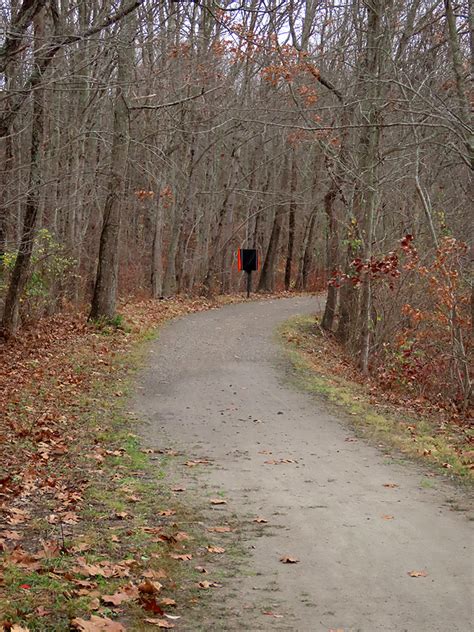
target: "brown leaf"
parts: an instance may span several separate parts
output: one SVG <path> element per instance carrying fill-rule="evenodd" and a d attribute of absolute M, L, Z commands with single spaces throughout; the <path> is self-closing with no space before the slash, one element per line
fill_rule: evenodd
<path fill-rule="evenodd" d="M 398 484 L 394 483 L 386 483 L 382 485 L 387 488 L 398 488 L 399 486 Z"/>
<path fill-rule="evenodd" d="M 192 559 L 192 554 L 170 554 L 170 557 L 174 559 L 184 561 L 188 561 Z"/>
<path fill-rule="evenodd" d="M 125 512 L 116 512 L 114 517 L 120 520 L 123 520 L 130 516 L 130 514 L 129 513 L 124 511 Z"/>
<path fill-rule="evenodd" d="M 145 581 L 139 584 L 138 589 L 141 593 L 148 594 L 155 594 L 159 593 L 163 586 L 158 582 L 154 582 L 147 578 Z"/>
<path fill-rule="evenodd" d="M 394 516 L 392 515 L 382 515 L 382 519 L 387 520 L 393 520 L 394 518 Z"/>
<path fill-rule="evenodd" d="M 207 550 L 209 553 L 213 553 L 220 554 L 225 553 L 226 549 L 221 547 L 213 546 L 209 546 L 208 545 Z"/>
<path fill-rule="evenodd" d="M 161 516 L 171 516 L 176 514 L 176 510 L 172 510 L 170 509 L 168 510 L 163 510 L 158 512 L 158 515 Z"/>
<path fill-rule="evenodd" d="M 199 566 L 194 566 L 195 570 L 201 573 L 206 574 L 208 573 L 207 569 L 205 567 Z"/>
<path fill-rule="evenodd" d="M 160 570 L 156 571 L 152 569 L 148 569 L 142 573 L 142 576 L 149 579 L 163 579 L 167 577 L 167 576 L 166 572 L 162 569 L 158 569 Z"/>
<path fill-rule="evenodd" d="M 199 582 L 198 586 L 202 589 L 208 589 L 212 587 L 220 587 L 220 584 L 219 584 L 215 582 L 210 582 L 206 580 Z"/>
<path fill-rule="evenodd" d="M 13 564 L 22 568 L 33 571 L 41 569 L 41 562 L 39 556 L 26 552 L 20 548 L 16 548 L 9 557 L 9 561 Z"/>
<path fill-rule="evenodd" d="M 107 617 L 103 618 L 95 615 L 92 615 L 89 621 L 80 618 L 76 618 L 71 621 L 71 626 L 80 631 L 81 632 L 125 632 L 126 628 L 122 624 L 113 621 Z"/>
<path fill-rule="evenodd" d="M 157 626 L 158 628 L 171 629 L 175 627 L 176 626 L 172 623 L 163 619 L 158 619 L 146 618 L 145 621 L 146 622 Z"/>
<path fill-rule="evenodd" d="M 16 531 L 5 531 L 0 534 L 1 537 L 3 537 L 8 540 L 18 540 L 22 539 L 22 536 Z"/>
<path fill-rule="evenodd" d="M 285 556 L 279 559 L 282 563 L 289 564 L 293 564 L 298 563 L 301 561 L 293 557 Z"/>
<path fill-rule="evenodd" d="M 207 531 L 211 532 L 220 533 L 227 533 L 232 531 L 232 528 L 228 526 L 216 526 L 212 527 L 208 527 L 207 530 Z"/>
<path fill-rule="evenodd" d="M 160 603 L 165 606 L 176 606 L 176 601 L 173 599 L 165 597 L 166 598 L 161 599 Z"/>
<path fill-rule="evenodd" d="M 129 585 L 122 590 L 112 595 L 102 595 L 101 599 L 105 604 L 109 605 L 118 606 L 125 602 L 132 601 L 139 597 L 139 591 L 137 587 L 132 585 Z"/>
<path fill-rule="evenodd" d="M 429 574 L 426 571 L 422 570 L 418 571 L 414 570 L 407 573 L 410 577 L 425 577 Z"/>
<path fill-rule="evenodd" d="M 209 500 L 212 505 L 220 505 L 227 504 L 227 501 L 221 498 L 214 498 Z"/>
<path fill-rule="evenodd" d="M 253 519 L 253 522 L 257 523 L 262 524 L 268 523 L 268 520 L 262 517 L 257 517 Z"/>
<path fill-rule="evenodd" d="M 186 532 L 179 532 L 174 535 L 177 542 L 188 540 L 192 539 L 191 538 Z"/>
<path fill-rule="evenodd" d="M 181 486 L 176 486 L 171 489 L 171 491 L 176 492 L 182 492 L 186 491 L 186 488 Z"/>

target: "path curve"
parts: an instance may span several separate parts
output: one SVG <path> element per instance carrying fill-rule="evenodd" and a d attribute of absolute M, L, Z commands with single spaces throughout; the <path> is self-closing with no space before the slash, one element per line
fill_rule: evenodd
<path fill-rule="evenodd" d="M 446 504 L 451 489 L 441 481 L 430 489 L 421 483 L 425 473 L 416 466 L 395 464 L 380 451 L 359 441 L 347 441 L 354 433 L 321 403 L 285 383 L 282 350 L 274 340 L 275 328 L 291 316 L 316 312 L 317 299 L 312 296 L 238 304 L 181 318 L 164 327 L 152 350 L 150 364 L 143 377 L 136 408 L 151 420 L 145 432 L 150 444 L 162 445 L 164 435 L 189 454 L 211 457 L 217 465 L 200 476 L 210 490 L 222 490 L 229 504 L 219 510 L 222 521 L 230 511 L 245 519 L 263 515 L 269 522 L 263 537 L 250 537 L 252 575 L 235 578 L 235 617 L 233 621 L 215 620 L 209 630 L 296 630 L 300 632 L 324 632 L 338 628 L 350 632 L 469 632 L 473 619 L 473 586 L 472 530 L 466 516 Z M 281 564 L 283 555 L 300 559 L 298 564 Z M 427 577 L 409 577 L 408 571 L 427 571 Z M 296 463 L 265 464 L 285 458 Z M 270 608 L 283 618 L 262 614 Z"/>

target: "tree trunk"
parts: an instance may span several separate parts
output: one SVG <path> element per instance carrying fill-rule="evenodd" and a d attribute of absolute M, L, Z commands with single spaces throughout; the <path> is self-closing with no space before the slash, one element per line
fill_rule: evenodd
<path fill-rule="evenodd" d="M 283 207 L 278 206 L 276 210 L 269 242 L 257 290 L 259 292 L 273 292 L 275 287 L 275 270 L 277 263 L 278 248 L 282 225 L 282 215 L 284 211 Z"/>
<path fill-rule="evenodd" d="M 295 214 L 296 206 L 295 202 L 296 180 L 296 159 L 295 154 L 293 151 L 292 162 L 292 169 L 290 191 L 291 198 L 289 210 L 288 242 L 285 272 L 285 290 L 289 290 L 291 285 L 292 266 L 295 234 Z"/>
<path fill-rule="evenodd" d="M 6 296 L 2 322 L 3 336 L 8 337 L 16 333 L 19 325 L 19 310 L 20 300 L 28 280 L 30 266 L 37 226 L 41 188 L 42 173 L 41 169 L 42 145 L 44 130 L 44 90 L 38 87 L 33 93 L 33 114 L 30 153 L 30 170 L 25 212 L 20 243 Z M 35 63 L 39 68 L 41 64 L 41 49 L 43 44 L 45 31 L 44 24 L 44 14 L 41 12 L 35 15 L 34 22 L 35 50 Z"/>
<path fill-rule="evenodd" d="M 128 153 L 129 143 L 129 115 L 126 100 L 126 93 L 130 86 L 133 74 L 133 58 L 134 54 L 133 39 L 135 31 L 135 21 L 134 16 L 127 16 L 120 25 L 120 33 L 117 44 L 117 61 L 118 65 L 117 78 L 118 85 L 115 98 L 114 115 L 113 140 L 107 198 L 105 204 L 102 229 L 101 234 L 98 267 L 90 315 L 91 319 L 105 318 L 110 320 L 115 316 L 118 279 L 119 257 L 119 240 L 121 221 L 121 204 L 124 193 Z"/>
<path fill-rule="evenodd" d="M 154 299 L 161 297 L 163 292 L 163 280 L 162 243 L 163 221 L 163 210 L 160 201 L 159 193 L 156 202 L 156 209 L 154 219 L 153 233 L 152 254 L 151 279 L 152 295 Z"/>

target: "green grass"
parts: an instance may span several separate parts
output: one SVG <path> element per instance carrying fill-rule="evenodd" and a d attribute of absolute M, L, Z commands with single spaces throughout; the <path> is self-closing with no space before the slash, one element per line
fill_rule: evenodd
<path fill-rule="evenodd" d="M 438 426 L 427 417 L 415 416 L 408 412 L 395 413 L 388 407 L 381 406 L 376 412 L 367 388 L 342 376 L 331 372 L 329 367 L 322 369 L 318 354 L 318 345 L 323 349 L 320 331 L 312 317 L 297 317 L 289 320 L 278 330 L 279 337 L 282 341 L 293 370 L 288 378 L 297 387 L 323 399 L 329 405 L 350 420 L 351 425 L 357 433 L 372 441 L 383 444 L 388 448 L 395 448 L 406 457 L 422 461 L 425 466 L 435 468 L 444 475 L 466 482 L 472 482 L 473 473 L 462 461 L 448 435 L 437 433 Z M 429 453 L 429 457 L 422 456 L 425 451 Z"/>

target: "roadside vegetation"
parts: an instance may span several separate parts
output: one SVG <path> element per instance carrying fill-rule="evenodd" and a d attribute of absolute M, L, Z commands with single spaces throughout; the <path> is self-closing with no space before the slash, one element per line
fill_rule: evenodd
<path fill-rule="evenodd" d="M 407 457 L 418 459 L 427 467 L 441 472 L 447 477 L 468 482 L 474 481 L 474 452 L 472 448 L 474 434 L 470 420 L 453 409 L 441 406 L 427 397 L 423 398 L 409 390 L 388 388 L 384 380 L 362 375 L 358 368 L 346 355 L 333 336 L 322 328 L 318 318 L 296 317 L 283 325 L 279 331 L 295 372 L 293 376 L 299 387 L 323 397 L 328 403 L 346 414 L 355 430 L 365 438 L 381 444 L 386 449 L 394 448 Z"/>
<path fill-rule="evenodd" d="M 21 631 L 108 630 L 174 628 L 183 608 L 191 614 L 214 586 L 214 578 L 206 571 L 212 559 L 220 558 L 223 538 L 231 539 L 233 530 L 227 523 L 217 525 L 198 520 L 200 508 L 182 500 L 183 490 L 172 483 L 175 470 L 212 466 L 206 459 L 192 461 L 169 446 L 147 447 L 137 437 L 139 420 L 127 409 L 136 371 L 141 366 L 147 340 L 156 336 L 156 328 L 169 319 L 189 312 L 209 309 L 239 296 L 222 301 L 194 300 L 146 301 L 124 305 L 118 322 L 85 324 L 83 315 L 63 315 L 44 319 L 5 346 L 2 367 L 0 486 L 3 520 L 0 532 L 0 621 L 6 631 Z"/>

